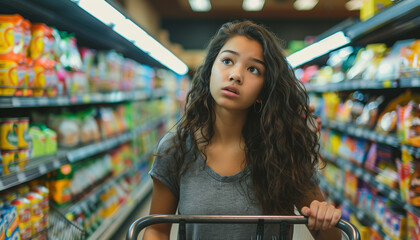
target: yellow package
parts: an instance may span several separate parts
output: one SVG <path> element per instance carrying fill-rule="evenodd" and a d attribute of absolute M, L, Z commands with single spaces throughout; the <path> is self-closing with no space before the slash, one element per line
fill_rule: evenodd
<path fill-rule="evenodd" d="M 389 0 L 363 0 L 362 2 L 362 6 L 360 10 L 360 18 L 363 22 L 364 21 L 370 18 L 380 11 L 393 3 L 393 1 Z"/>
<path fill-rule="evenodd" d="M 38 24 L 32 24 L 31 29 L 31 35 L 32 33 L 31 40 L 29 46 L 30 57 L 35 60 L 43 56 L 45 49 L 45 45 L 48 39 L 48 36 L 47 36 L 49 29 L 47 25 L 40 23 L 36 23 Z"/>
<path fill-rule="evenodd" d="M 12 54 L 7 54 L 9 55 L 0 55 L 0 96 L 13 96 L 15 93 L 19 83 L 18 82 L 18 73 L 17 71 L 18 63 L 19 62 L 14 59 Z"/>
<path fill-rule="evenodd" d="M 24 45 L 23 30 L 22 25 L 23 17 L 17 14 L 12 15 L 0 15 L 0 54 L 7 54 L 12 53 L 19 54 L 23 54 Z"/>

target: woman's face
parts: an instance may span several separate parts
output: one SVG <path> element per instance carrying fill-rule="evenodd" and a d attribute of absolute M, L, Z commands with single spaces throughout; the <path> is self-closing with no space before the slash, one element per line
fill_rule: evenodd
<path fill-rule="evenodd" d="M 225 43 L 215 60 L 212 69 L 210 79 L 210 89 L 212 96 L 216 103 L 216 107 L 220 107 L 232 110 L 246 110 L 256 102 L 264 83 L 266 69 L 264 60 L 262 47 L 258 41 L 242 36 L 234 36 Z"/>

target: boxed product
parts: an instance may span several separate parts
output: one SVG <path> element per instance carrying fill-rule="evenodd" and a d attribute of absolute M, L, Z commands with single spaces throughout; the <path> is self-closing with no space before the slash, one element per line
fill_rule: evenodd
<path fill-rule="evenodd" d="M 364 21 L 370 18 L 382 10 L 386 7 L 392 4 L 394 2 L 391 0 L 365 0 L 363 1 L 362 2 L 362 6 L 360 10 L 360 18 L 363 22 Z"/>
<path fill-rule="evenodd" d="M 409 211 L 407 211 L 407 239 L 414 240 L 420 240 L 420 217 L 413 213 Z"/>
<path fill-rule="evenodd" d="M 398 165 L 398 169 L 400 181 L 400 188 L 402 199 L 415 206 L 420 206 L 420 160 L 413 156 L 406 150 L 402 148 L 401 155 L 401 161 L 397 161 Z"/>

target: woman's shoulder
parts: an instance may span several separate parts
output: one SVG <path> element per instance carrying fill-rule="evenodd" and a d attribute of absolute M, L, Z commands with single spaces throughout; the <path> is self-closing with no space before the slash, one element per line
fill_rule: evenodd
<path fill-rule="evenodd" d="M 158 152 L 164 151 L 170 147 L 175 144 L 176 132 L 172 131 L 168 132 L 163 136 L 159 142 L 158 146 L 157 148 Z"/>

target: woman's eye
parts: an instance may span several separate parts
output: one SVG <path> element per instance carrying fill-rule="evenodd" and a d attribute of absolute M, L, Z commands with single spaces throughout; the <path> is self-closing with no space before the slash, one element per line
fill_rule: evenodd
<path fill-rule="evenodd" d="M 230 59 L 223 59 L 222 62 L 227 65 L 232 64 L 232 60 Z"/>
<path fill-rule="evenodd" d="M 247 69 L 252 73 L 257 74 L 258 74 L 261 72 L 255 67 L 251 67 Z"/>

